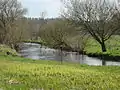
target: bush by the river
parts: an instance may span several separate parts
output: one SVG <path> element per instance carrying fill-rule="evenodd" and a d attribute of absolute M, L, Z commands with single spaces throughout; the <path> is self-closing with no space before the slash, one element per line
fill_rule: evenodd
<path fill-rule="evenodd" d="M 0 44 L 0 55 L 7 55 L 18 56 L 18 52 L 17 54 L 16 50 L 13 49 L 6 45 Z"/>

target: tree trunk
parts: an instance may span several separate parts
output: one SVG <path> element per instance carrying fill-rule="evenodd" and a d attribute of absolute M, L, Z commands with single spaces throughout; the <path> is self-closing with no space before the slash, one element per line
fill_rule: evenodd
<path fill-rule="evenodd" d="M 102 42 L 101 44 L 102 52 L 106 52 L 107 51 L 106 47 L 105 42 Z"/>
<path fill-rule="evenodd" d="M 102 52 L 106 52 L 107 51 L 106 46 L 104 40 L 101 44 Z M 105 66 L 106 64 L 106 62 L 104 58 L 104 57 L 103 53 L 101 57 L 102 61 L 102 65 Z"/>
<path fill-rule="evenodd" d="M 106 64 L 106 62 L 103 58 L 102 62 L 102 66 L 105 66 Z"/>
<path fill-rule="evenodd" d="M 61 65 L 63 61 L 63 59 L 62 54 L 63 56 L 62 52 L 63 54 L 62 49 L 62 47 L 60 47 L 61 55 Z"/>

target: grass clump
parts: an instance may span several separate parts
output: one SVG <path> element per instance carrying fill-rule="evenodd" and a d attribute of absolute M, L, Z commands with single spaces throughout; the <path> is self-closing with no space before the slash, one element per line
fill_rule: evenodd
<path fill-rule="evenodd" d="M 52 61 L 41 61 L 43 60 L 36 61 L 29 59 L 22 58 L 18 57 L 6 56 L 0 56 L 0 88 L 7 90 L 31 90 L 29 89 L 38 90 L 119 90 L 120 88 L 120 67 L 118 66 L 91 66 L 75 64 L 67 63 L 60 64 L 60 62 Z"/>
<path fill-rule="evenodd" d="M 18 52 L 17 54 L 16 50 L 12 49 L 8 46 L 6 45 L 0 44 L 0 55 L 5 55 L 9 54 L 14 56 L 18 56 Z"/>

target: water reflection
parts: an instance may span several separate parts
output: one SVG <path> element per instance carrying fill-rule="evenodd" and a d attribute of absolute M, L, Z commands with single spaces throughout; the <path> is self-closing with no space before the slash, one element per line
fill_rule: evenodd
<path fill-rule="evenodd" d="M 56 60 L 61 61 L 61 54 L 59 50 L 51 49 L 44 46 L 39 45 L 41 44 L 29 43 L 24 43 L 22 46 L 22 48 L 20 52 L 22 56 L 27 57 L 25 58 L 30 58 L 38 60 L 38 59 L 47 60 Z M 96 58 L 92 58 L 84 55 L 85 56 L 81 55 L 77 54 L 79 53 L 73 52 L 69 52 L 63 51 L 62 54 L 62 60 L 70 62 L 74 62 L 82 64 L 93 65 L 102 65 L 103 63 L 107 65 L 120 65 L 120 62 L 111 62 L 113 61 L 102 62 L 102 60 Z"/>

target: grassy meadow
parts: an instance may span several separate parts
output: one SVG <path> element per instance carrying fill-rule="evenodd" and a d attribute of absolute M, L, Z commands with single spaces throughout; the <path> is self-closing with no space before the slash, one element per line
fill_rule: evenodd
<path fill-rule="evenodd" d="M 4 56 L 0 56 L 0 88 L 4 90 L 119 90 L 120 88 L 120 67 L 118 66 L 91 66 L 75 64 L 68 63 L 64 62 L 62 65 L 60 62 L 54 61 L 45 61 L 41 60 L 37 61 L 29 59 L 21 58 L 22 57 Z"/>

